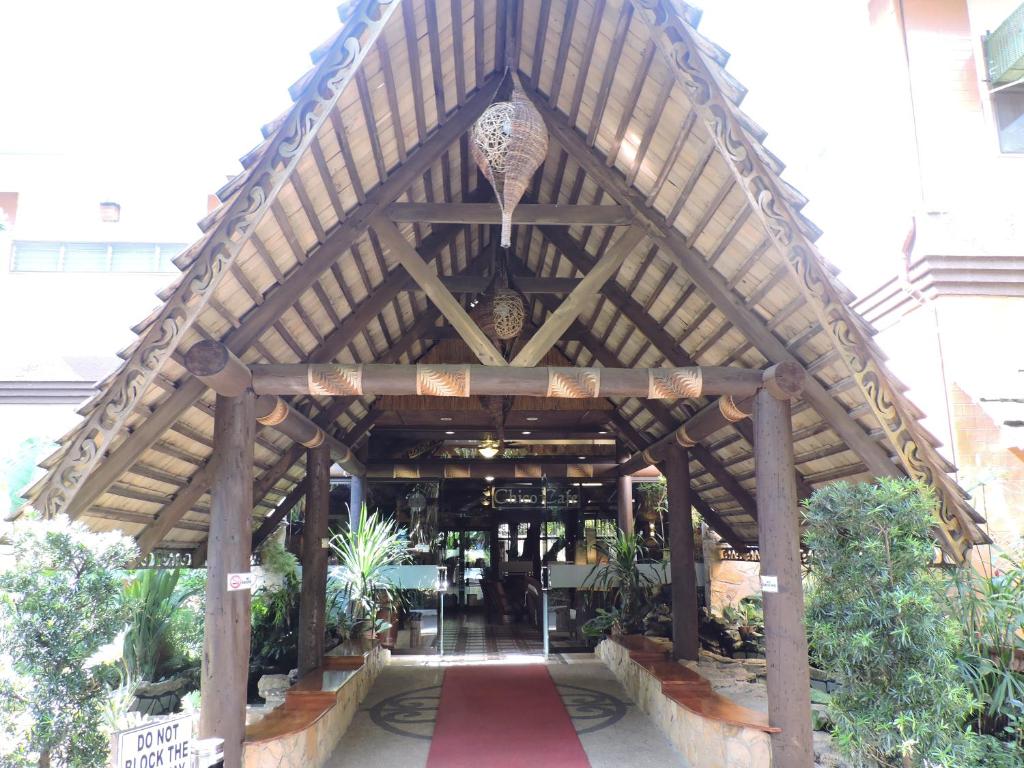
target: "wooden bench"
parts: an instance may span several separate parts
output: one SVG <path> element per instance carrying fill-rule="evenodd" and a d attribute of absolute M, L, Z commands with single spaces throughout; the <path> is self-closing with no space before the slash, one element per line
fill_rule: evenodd
<path fill-rule="evenodd" d="M 322 666 L 306 674 L 286 691 L 284 703 L 273 710 L 262 719 L 246 728 L 246 744 L 271 740 L 298 733 L 308 728 L 337 704 L 338 693 L 344 685 L 365 663 L 365 656 L 325 656 Z"/>
<path fill-rule="evenodd" d="M 770 725 L 766 714 L 740 705 L 714 691 L 709 681 L 697 672 L 688 667 L 669 659 L 669 653 L 662 645 L 640 635 L 624 635 L 610 639 L 627 650 L 631 661 L 637 664 L 660 683 L 663 695 L 695 714 L 713 720 L 731 725 L 750 728 L 769 733 L 780 733 L 781 729 Z"/>

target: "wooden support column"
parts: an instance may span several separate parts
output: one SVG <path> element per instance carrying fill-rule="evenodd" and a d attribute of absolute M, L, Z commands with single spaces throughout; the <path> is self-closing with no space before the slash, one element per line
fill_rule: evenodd
<path fill-rule="evenodd" d="M 216 401 L 213 454 L 215 458 L 211 495 L 205 617 L 204 649 L 201 668 L 201 690 L 202 702 L 199 727 L 199 738 L 224 738 L 224 768 L 241 768 L 245 728 L 250 632 L 250 590 L 227 591 L 229 574 L 250 572 L 252 493 L 255 432 L 254 395 L 249 389 L 234 397 L 218 396 Z"/>
<path fill-rule="evenodd" d="M 632 491 L 632 478 L 627 474 L 619 476 L 617 480 L 617 519 L 619 529 L 625 533 L 632 535 L 634 531 L 633 496 Z M 630 458 L 628 450 L 620 444 L 617 457 L 618 462 L 624 462 Z"/>
<path fill-rule="evenodd" d="M 814 756 L 810 715 L 810 681 L 801 574 L 799 511 L 795 484 L 790 401 L 777 398 L 778 390 L 767 384 L 755 397 L 755 463 L 759 543 L 762 579 L 769 582 L 763 588 L 769 723 L 783 730 L 771 736 L 773 764 L 790 768 L 812 768 Z"/>
<path fill-rule="evenodd" d="M 698 623 L 698 606 L 690 491 L 689 455 L 686 449 L 678 445 L 671 445 L 665 460 L 670 533 L 672 617 L 673 637 L 673 659 L 697 660 L 699 648 Z"/>
<path fill-rule="evenodd" d="M 358 530 L 362 507 L 366 499 L 366 480 L 365 476 L 351 475 L 350 482 L 349 519 L 351 532 Z"/>
<path fill-rule="evenodd" d="M 325 443 L 307 451 L 307 491 L 302 541 L 302 580 L 300 600 L 298 636 L 298 672 L 301 676 L 322 665 L 324 651 L 325 619 L 328 550 L 322 545 L 328 534 L 328 524 L 331 462 L 329 450 Z"/>

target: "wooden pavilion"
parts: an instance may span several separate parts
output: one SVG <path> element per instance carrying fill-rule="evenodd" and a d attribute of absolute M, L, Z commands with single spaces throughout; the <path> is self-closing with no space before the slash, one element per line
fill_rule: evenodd
<path fill-rule="evenodd" d="M 249 593 L 225 591 L 225 574 L 249 570 L 253 526 L 262 538 L 307 493 L 306 525 L 325 531 L 327 482 L 332 459 L 351 475 L 356 499 L 367 477 L 469 477 L 495 473 L 498 463 L 412 459 L 367 461 L 369 434 L 416 442 L 517 435 L 520 458 L 499 463 L 510 476 L 619 477 L 620 499 L 628 499 L 630 473 L 658 465 L 668 477 L 671 513 L 688 517 L 691 504 L 735 548 L 759 547 L 763 574 L 778 576 L 778 592 L 766 595 L 767 648 L 775 765 L 810 766 L 806 645 L 800 626 L 799 500 L 824 483 L 905 474 L 930 484 L 941 503 L 934 531 L 945 557 L 958 563 L 971 545 L 987 541 L 977 516 L 872 339 L 872 328 L 848 307 L 852 297 L 813 244 L 819 232 L 800 212 L 806 199 L 779 177 L 784 167 L 763 145 L 764 131 L 739 109 L 745 90 L 725 69 L 727 54 L 697 31 L 699 11 L 671 0 L 357 0 L 342 8 L 342 28 L 313 53 L 313 67 L 292 86 L 293 106 L 264 129 L 265 141 L 241 158 L 244 170 L 218 193 L 222 204 L 200 223 L 204 235 L 176 261 L 183 274 L 161 294 L 162 305 L 135 327 L 137 341 L 121 353 L 124 362 L 82 409 L 83 422 L 66 436 L 27 498 L 46 515 L 66 514 L 99 529 L 120 528 L 136 536 L 142 551 L 184 551 L 210 568 L 206 665 L 202 730 L 227 738 L 227 764 L 238 766 L 244 710 Z M 508 96 L 513 73 L 545 122 L 549 150 L 514 215 L 511 249 L 498 248 L 494 193 L 471 159 L 469 132 L 487 106 Z M 489 290 L 499 263 L 526 304 L 525 329 L 513 344 L 498 345 L 475 321 L 474 303 Z M 681 525 L 672 539 L 678 657 L 696 654 L 692 542 Z M 535 439 L 616 437 L 622 449 L 617 456 L 534 455 L 525 431 Z M 305 591 L 322 594 L 326 555 L 307 538 Z M 314 596 L 303 614 L 309 627 L 324 619 Z M 311 640 L 302 663 L 316 665 L 321 650 Z"/>

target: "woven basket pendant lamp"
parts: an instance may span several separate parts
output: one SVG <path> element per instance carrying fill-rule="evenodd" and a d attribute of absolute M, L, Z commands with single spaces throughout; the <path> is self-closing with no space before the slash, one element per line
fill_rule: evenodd
<path fill-rule="evenodd" d="M 484 112 L 473 127 L 470 149 L 474 160 L 494 189 L 501 212 L 501 247 L 508 248 L 511 244 L 511 221 L 513 212 L 525 192 L 532 177 L 547 155 L 548 134 L 540 114 L 520 87 L 517 78 L 513 77 L 514 84 L 510 101 L 493 103 Z"/>

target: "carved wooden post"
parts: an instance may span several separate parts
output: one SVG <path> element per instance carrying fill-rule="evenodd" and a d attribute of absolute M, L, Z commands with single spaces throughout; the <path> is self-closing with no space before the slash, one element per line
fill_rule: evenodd
<path fill-rule="evenodd" d="M 298 634 L 298 672 L 300 676 L 322 665 L 324 649 L 327 566 L 328 552 L 321 542 L 328 536 L 328 524 L 330 481 L 330 456 L 328 447 L 324 444 L 307 451 L 307 496 L 302 542 L 302 574 Z"/>
<path fill-rule="evenodd" d="M 349 508 L 350 530 L 354 531 L 358 530 L 362 506 L 365 502 L 366 492 L 365 484 L 367 479 L 364 476 L 352 475 L 350 479 L 350 493 Z"/>
<path fill-rule="evenodd" d="M 250 637 L 250 591 L 246 589 L 228 590 L 229 574 L 247 574 L 250 570 L 252 494 L 255 428 L 254 395 L 250 389 L 234 397 L 218 396 L 216 402 L 213 453 L 215 463 L 212 481 L 208 549 L 204 649 L 201 670 L 201 691 L 202 701 L 199 729 L 200 738 L 219 737 L 224 739 L 224 768 L 241 768 L 244 741 Z"/>
<path fill-rule="evenodd" d="M 812 768 L 814 756 L 810 714 L 810 685 L 801 573 L 799 511 L 794 475 L 790 394 L 776 386 L 770 368 L 766 373 L 766 386 L 755 397 L 755 462 L 759 543 L 764 602 L 769 722 L 783 731 L 772 736 L 773 765 L 791 768 Z"/>
<path fill-rule="evenodd" d="M 621 475 L 617 481 L 617 520 L 619 529 L 625 533 L 632 535 L 634 531 L 632 479 L 627 475 Z M 620 463 L 627 461 L 630 457 L 628 450 L 619 445 L 617 459 Z"/>
<path fill-rule="evenodd" d="M 672 616 L 673 634 L 673 658 L 694 660 L 698 658 L 699 645 L 698 628 L 698 606 L 690 491 L 689 457 L 686 449 L 675 443 L 668 450 L 665 462 L 670 531 Z"/>

